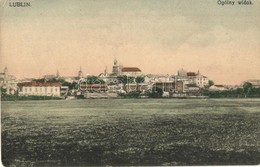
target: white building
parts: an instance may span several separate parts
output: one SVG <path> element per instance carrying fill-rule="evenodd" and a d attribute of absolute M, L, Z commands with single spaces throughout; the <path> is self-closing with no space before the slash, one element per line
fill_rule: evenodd
<path fill-rule="evenodd" d="M 142 76 L 142 71 L 137 67 L 123 67 L 121 71 L 121 74 L 124 75 L 132 77 L 135 77 Z"/>
<path fill-rule="evenodd" d="M 201 88 L 208 86 L 208 83 L 209 81 L 207 77 L 199 74 L 194 77 L 194 81 L 196 85 L 197 86 Z"/>
<path fill-rule="evenodd" d="M 15 76 L 11 75 L 8 74 L 8 70 L 6 66 L 1 74 L 0 72 L 0 87 L 6 89 L 6 93 L 9 94 L 14 94 L 16 92 L 17 88 L 17 84 L 18 82 Z"/>
<path fill-rule="evenodd" d="M 209 87 L 209 91 L 223 91 L 228 89 L 222 85 L 213 85 Z"/>
<path fill-rule="evenodd" d="M 198 70 L 197 74 L 196 72 L 186 72 L 186 71 L 182 69 L 177 72 L 177 75 L 174 76 L 177 80 L 185 82 L 183 83 L 186 84 L 193 84 L 200 88 L 202 88 L 208 86 L 208 77 L 207 77 L 203 75 L 202 76 Z"/>
<path fill-rule="evenodd" d="M 30 95 L 41 96 L 60 96 L 60 90 L 61 84 L 58 82 L 27 82 L 23 83 L 18 83 L 17 85 L 19 88 L 19 95 L 26 96 Z"/>
<path fill-rule="evenodd" d="M 103 73 L 99 74 L 99 76 L 98 77 L 105 81 L 108 85 L 114 85 L 119 83 L 118 79 L 118 75 L 119 76 L 125 75 L 129 77 L 134 77 L 143 76 L 143 74 L 141 70 L 137 67 L 123 67 L 123 66 L 119 64 L 119 63 L 115 58 L 112 68 L 112 73 L 108 73 L 107 66 Z"/>
<path fill-rule="evenodd" d="M 160 75 L 152 74 L 149 74 L 145 75 L 144 79 L 146 80 L 143 82 L 148 83 L 164 82 L 167 82 L 172 81 L 172 80 L 169 75 Z"/>

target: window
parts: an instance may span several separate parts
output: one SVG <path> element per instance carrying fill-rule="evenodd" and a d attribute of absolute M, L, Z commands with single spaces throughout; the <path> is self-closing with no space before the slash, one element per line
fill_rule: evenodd
<path fill-rule="evenodd" d="M 55 89 L 56 93 L 58 90 L 56 87 Z"/>
<path fill-rule="evenodd" d="M 45 92 L 47 92 L 47 87 L 45 87 Z"/>
<path fill-rule="evenodd" d="M 27 88 L 25 86 L 24 91 L 25 92 L 27 92 Z"/>
<path fill-rule="evenodd" d="M 53 88 L 52 87 L 50 91 L 53 92 Z"/>
<path fill-rule="evenodd" d="M 30 93 L 32 90 L 31 86 L 29 89 Z"/>
<path fill-rule="evenodd" d="M 35 91 L 38 92 L 38 88 L 36 86 Z"/>

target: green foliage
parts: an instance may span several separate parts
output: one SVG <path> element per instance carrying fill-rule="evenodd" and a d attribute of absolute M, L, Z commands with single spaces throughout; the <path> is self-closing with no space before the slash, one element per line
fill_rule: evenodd
<path fill-rule="evenodd" d="M 144 77 L 140 76 L 139 76 L 135 78 L 136 83 L 143 83 L 145 79 Z"/>
<path fill-rule="evenodd" d="M 130 83 L 134 83 L 134 77 L 127 76 L 125 75 L 120 75 L 122 76 L 118 76 L 117 78 L 120 84 L 121 82 L 124 86 L 123 88 L 127 93 L 126 84 Z"/>
<path fill-rule="evenodd" d="M 74 89 L 78 89 L 78 83 L 76 82 L 71 82 L 73 83 L 69 83 L 69 85 L 68 85 L 70 90 Z"/>
<path fill-rule="evenodd" d="M 135 78 L 135 80 L 137 87 L 136 85 L 136 90 L 139 91 L 139 83 L 143 83 L 145 80 L 145 78 L 141 76 L 139 76 Z"/>
<path fill-rule="evenodd" d="M 76 98 L 79 99 L 85 99 L 84 95 L 76 95 Z"/>
<path fill-rule="evenodd" d="M 208 85 L 209 87 L 215 84 L 214 83 L 212 80 L 211 80 L 208 81 Z"/>
<path fill-rule="evenodd" d="M 24 96 L 10 95 L 6 95 L 0 100 L 5 101 L 9 101 L 24 100 L 58 100 L 62 99 L 61 97 L 45 96 L 32 96 L 34 95 L 28 96 Z"/>
<path fill-rule="evenodd" d="M 243 89 L 247 92 L 249 90 L 253 88 L 253 87 L 252 83 L 248 82 L 245 82 L 243 85 Z"/>
<path fill-rule="evenodd" d="M 203 90 L 202 94 L 205 96 L 208 96 L 212 98 L 242 98 L 247 97 L 252 98 L 256 98 L 260 97 L 260 88 L 253 88 L 253 87 L 249 89 L 239 88 L 233 90 L 217 91 L 213 91 Z"/>
<path fill-rule="evenodd" d="M 106 82 L 100 78 L 96 76 L 88 76 L 86 79 L 86 83 L 89 84 L 103 84 Z"/>
<path fill-rule="evenodd" d="M 41 79 L 33 79 L 34 82 L 43 82 L 47 81 L 43 78 L 39 78 Z"/>
<path fill-rule="evenodd" d="M 1 87 L 1 96 L 6 94 L 7 90 L 5 88 Z"/>
<path fill-rule="evenodd" d="M 148 93 L 148 96 L 152 98 L 158 98 L 162 97 L 163 93 L 163 90 L 160 88 L 156 87 L 152 89 L 152 92 Z"/>
<path fill-rule="evenodd" d="M 119 76 L 117 78 L 119 82 L 125 85 L 129 83 L 134 83 L 134 77 L 123 75 Z"/>
<path fill-rule="evenodd" d="M 252 83 L 246 82 L 243 84 L 243 88 L 244 92 L 246 98 L 252 90 L 253 86 Z"/>
<path fill-rule="evenodd" d="M 140 96 L 140 92 L 138 91 L 134 91 L 124 94 L 123 93 L 121 94 L 118 95 L 125 98 L 139 98 Z"/>
<path fill-rule="evenodd" d="M 74 89 L 78 89 L 78 84 L 79 83 L 75 82 L 70 83 L 72 82 L 68 82 L 63 79 L 51 78 L 53 79 L 46 80 L 43 78 L 39 79 L 35 79 L 32 81 L 37 82 L 48 82 L 46 83 L 51 82 L 60 82 L 62 86 L 68 86 L 70 90 Z"/>
<path fill-rule="evenodd" d="M 70 83 L 72 82 L 68 82 L 63 79 L 60 79 L 55 82 L 59 82 L 63 85 L 61 86 L 68 86 L 70 90 L 74 89 L 78 89 L 78 84 L 79 83 L 75 82 Z"/>

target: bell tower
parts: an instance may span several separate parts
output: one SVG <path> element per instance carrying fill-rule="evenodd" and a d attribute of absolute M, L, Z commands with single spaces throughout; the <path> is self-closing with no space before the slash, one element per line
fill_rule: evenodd
<path fill-rule="evenodd" d="M 119 71 L 120 73 L 119 68 L 119 67 L 117 59 L 115 57 L 114 62 L 112 73 L 116 75 L 119 75 Z"/>
<path fill-rule="evenodd" d="M 83 78 L 83 74 L 81 66 L 80 65 L 80 70 L 78 72 L 78 78 Z"/>

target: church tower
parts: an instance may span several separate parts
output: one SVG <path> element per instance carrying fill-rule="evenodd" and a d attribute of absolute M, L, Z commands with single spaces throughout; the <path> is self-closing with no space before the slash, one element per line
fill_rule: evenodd
<path fill-rule="evenodd" d="M 78 72 L 78 78 L 83 78 L 83 73 L 81 68 L 80 66 L 80 70 Z"/>
<path fill-rule="evenodd" d="M 60 76 L 59 71 L 57 69 L 56 78 L 59 78 Z"/>
<path fill-rule="evenodd" d="M 4 75 L 4 78 L 7 78 L 8 74 L 8 70 L 6 66 L 3 71 Z"/>
<path fill-rule="evenodd" d="M 119 75 L 120 73 L 119 65 L 117 60 L 116 59 L 115 57 L 114 62 L 112 73 L 115 75 Z"/>
<path fill-rule="evenodd" d="M 107 67 L 107 65 L 104 71 L 104 75 L 107 76 L 108 76 Z"/>

